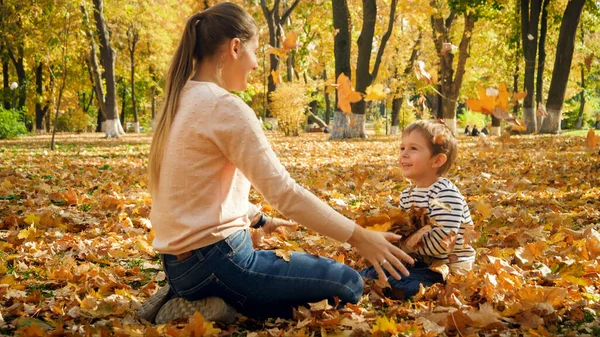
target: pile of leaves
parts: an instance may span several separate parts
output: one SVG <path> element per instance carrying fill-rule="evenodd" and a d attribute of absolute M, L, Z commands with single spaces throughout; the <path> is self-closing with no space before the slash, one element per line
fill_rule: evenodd
<path fill-rule="evenodd" d="M 475 268 L 467 274 L 449 276 L 446 283 L 423 289 L 411 301 L 394 301 L 382 296 L 376 289 L 367 288 L 359 303 L 337 311 L 333 303 L 321 302 L 298 308 L 294 319 L 257 321 L 242 317 L 230 327 L 204 321 L 200 315 L 156 327 L 138 319 L 136 313 L 142 302 L 166 282 L 159 258 L 151 246 L 153 231 L 148 218 L 152 203 L 146 187 L 146 169 L 150 137 L 129 135 L 120 140 L 104 140 L 95 135 L 59 136 L 57 151 L 47 151 L 48 136 L 0 143 L 0 335 L 37 336 L 194 336 L 207 335 L 236 336 L 419 336 L 518 335 L 549 336 L 598 335 L 600 302 L 600 158 L 584 137 L 550 136 L 530 136 L 494 138 L 461 137 L 458 162 L 448 176 L 467 198 L 480 239 L 470 243 L 478 250 Z M 398 167 L 399 137 L 390 136 L 331 143 L 320 133 L 291 138 L 270 135 L 273 147 L 294 178 L 341 213 L 366 226 L 395 226 L 393 230 L 414 232 L 423 220 L 395 221 L 394 215 L 401 191 L 409 186 Z M 274 249 L 283 259 L 300 250 L 343 262 L 358 270 L 367 266 L 349 244 L 342 244 L 302 228 L 267 236 L 259 231 L 253 233 L 257 248 Z M 279 214 L 254 190 L 250 199 L 274 216 Z"/>

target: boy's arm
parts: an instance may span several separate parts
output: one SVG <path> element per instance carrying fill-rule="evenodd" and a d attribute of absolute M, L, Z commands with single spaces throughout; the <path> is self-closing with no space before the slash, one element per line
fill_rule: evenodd
<path fill-rule="evenodd" d="M 420 246 L 417 252 L 422 255 L 432 256 L 450 254 L 453 250 L 454 246 L 453 242 L 455 242 L 462 222 L 464 211 L 464 207 L 467 207 L 463 197 L 459 192 L 453 189 L 444 189 L 439 192 L 436 198 L 430 201 L 430 205 L 431 209 L 430 216 L 437 224 L 430 232 L 425 234 L 422 239 L 423 245 Z"/>

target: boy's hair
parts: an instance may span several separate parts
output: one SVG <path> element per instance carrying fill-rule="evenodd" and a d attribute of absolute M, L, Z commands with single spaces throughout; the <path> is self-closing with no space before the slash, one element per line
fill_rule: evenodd
<path fill-rule="evenodd" d="M 456 139 L 450 129 L 444 124 L 440 122 L 431 120 L 419 120 L 407 126 L 402 134 L 403 137 L 414 131 L 421 133 L 427 140 L 433 155 L 442 154 L 446 154 L 447 160 L 442 166 L 438 168 L 437 173 L 439 176 L 443 176 L 450 168 L 454 162 L 457 156 L 457 152 L 458 148 Z"/>

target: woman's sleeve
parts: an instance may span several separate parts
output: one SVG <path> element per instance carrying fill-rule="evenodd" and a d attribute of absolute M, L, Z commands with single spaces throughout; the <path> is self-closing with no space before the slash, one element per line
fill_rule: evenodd
<path fill-rule="evenodd" d="M 212 126 L 212 140 L 220 149 L 229 161 L 237 167 L 272 206 L 279 210 L 282 214 L 296 222 L 327 236 L 342 242 L 347 241 L 352 234 L 355 226 L 354 222 L 344 217 L 318 198 L 295 182 L 281 163 L 272 149 L 253 110 L 237 97 L 232 95 L 228 95 L 221 98 L 217 105 Z"/>

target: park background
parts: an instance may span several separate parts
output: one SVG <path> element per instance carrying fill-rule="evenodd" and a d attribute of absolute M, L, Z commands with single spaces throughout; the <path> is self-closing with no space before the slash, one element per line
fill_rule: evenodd
<path fill-rule="evenodd" d="M 0 334 L 29 336 L 66 335 L 200 335 L 205 334 L 279 336 L 340 335 L 571 335 L 598 334 L 600 233 L 600 204 L 598 138 L 592 128 L 598 128 L 600 104 L 600 4 L 591 0 L 538 0 L 504 1 L 428 0 L 238 1 L 257 21 L 260 33 L 259 68 L 251 76 L 247 91 L 236 93 L 254 109 L 282 162 L 294 178 L 346 216 L 371 226 L 383 225 L 401 190 L 408 187 L 396 164 L 402 127 L 419 118 L 440 118 L 459 135 L 466 125 L 488 126 L 490 137 L 459 137 L 460 155 L 449 175 L 468 200 L 480 238 L 472 243 L 478 252 L 477 268 L 469 275 L 449 276 L 447 284 L 425 289 L 411 302 L 394 302 L 381 297 L 379 290 L 368 287 L 359 305 L 338 311 L 321 302 L 299 310 L 295 320 L 252 321 L 241 318 L 235 326 L 218 326 L 197 318 L 154 327 L 137 319 L 136 308 L 165 281 L 157 256 L 151 247 L 152 232 L 148 217 L 151 205 L 146 183 L 147 159 L 154 115 L 161 104 L 165 73 L 187 17 L 217 1 L 0 0 L 0 56 L 3 84 L 0 94 L 0 139 L 0 169 Z M 282 257 L 299 250 L 330 257 L 359 269 L 365 264 L 350 248 L 303 229 L 267 237 L 254 236 L 259 247 L 277 249 Z M 278 215 L 254 190 L 250 198 L 268 213 Z"/>

